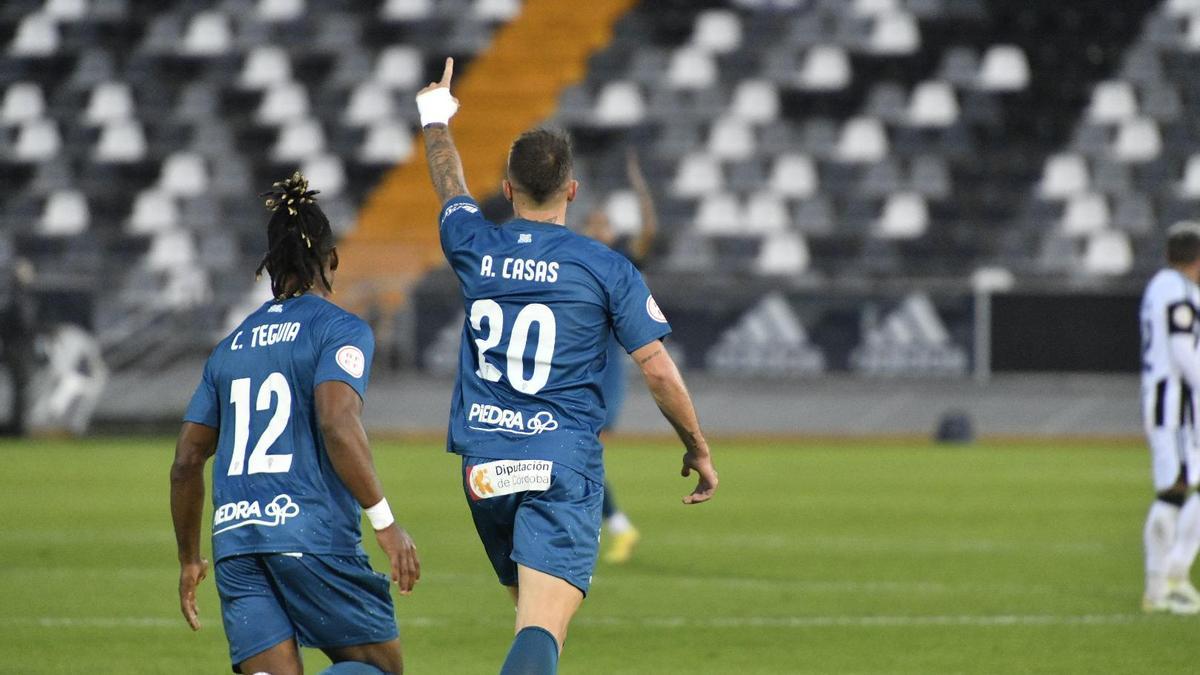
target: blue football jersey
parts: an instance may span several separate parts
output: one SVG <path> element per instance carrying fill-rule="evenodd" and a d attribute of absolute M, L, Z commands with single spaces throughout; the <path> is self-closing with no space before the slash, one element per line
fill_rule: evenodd
<path fill-rule="evenodd" d="M 201 381 L 183 419 L 218 429 L 219 438 L 213 466 L 213 553 L 215 560 L 246 553 L 288 552 L 351 555 L 361 553 L 360 507 L 331 465 L 319 427 L 314 398 L 315 386 L 328 381 L 343 381 L 364 397 L 373 356 L 374 340 L 368 324 L 317 295 L 304 296 L 265 303 L 219 343 L 205 365 Z"/>
<path fill-rule="evenodd" d="M 637 269 L 627 258 L 595 241 L 554 224 L 515 219 L 499 226 L 486 220 L 470 197 L 458 197 L 447 202 L 441 214 L 440 229 L 442 248 L 459 280 L 466 314 L 462 336 L 459 373 L 452 400 L 447 449 L 458 454 L 491 459 L 542 459 L 558 462 L 595 480 L 603 480 L 603 461 L 599 433 L 606 415 L 599 381 L 608 361 L 608 341 L 613 334 L 627 353 L 668 335 L 671 329 Z"/>

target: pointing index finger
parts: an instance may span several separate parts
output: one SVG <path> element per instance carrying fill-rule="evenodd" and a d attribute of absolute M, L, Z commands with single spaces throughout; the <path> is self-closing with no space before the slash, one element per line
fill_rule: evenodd
<path fill-rule="evenodd" d="M 449 88 L 454 68 L 454 59 L 451 57 L 447 57 L 442 78 L 440 84 Z"/>

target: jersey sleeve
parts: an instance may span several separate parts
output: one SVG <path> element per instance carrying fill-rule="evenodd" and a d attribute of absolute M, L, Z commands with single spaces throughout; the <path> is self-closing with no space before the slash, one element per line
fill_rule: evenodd
<path fill-rule="evenodd" d="M 1193 334 L 1196 326 L 1197 317 L 1196 308 L 1187 299 L 1167 305 L 1167 325 L 1169 334 Z"/>
<path fill-rule="evenodd" d="M 364 321 L 351 315 L 344 315 L 334 320 L 328 327 L 322 340 L 313 381 L 314 388 L 321 383 L 329 381 L 340 381 L 348 383 L 364 400 L 369 378 L 375 344 L 372 331 Z"/>
<path fill-rule="evenodd" d="M 443 252 L 448 256 L 454 251 L 461 248 L 470 242 L 478 228 L 485 227 L 490 224 L 484 217 L 478 203 L 471 197 L 463 195 L 451 199 L 444 204 L 439 219 L 439 231 Z"/>
<path fill-rule="evenodd" d="M 215 381 L 212 372 L 211 358 L 205 365 L 201 379 L 191 399 L 184 416 L 184 421 L 195 423 L 214 428 L 219 428 L 220 418 L 220 403 Z"/>
<path fill-rule="evenodd" d="M 628 259 L 620 258 L 615 266 L 615 270 L 609 286 L 609 306 L 613 327 L 617 340 L 628 354 L 671 333 L 670 325 L 651 294 L 641 274 Z"/>

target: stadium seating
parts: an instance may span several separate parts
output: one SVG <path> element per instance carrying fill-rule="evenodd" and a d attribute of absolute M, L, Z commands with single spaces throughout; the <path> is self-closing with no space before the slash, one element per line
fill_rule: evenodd
<path fill-rule="evenodd" d="M 1193 74 L 1200 49 L 1200 4 L 1182 0 L 1079 3 L 1079 8 L 1007 0 L 644 0 L 618 22 L 610 44 L 592 55 L 582 81 L 563 90 L 553 120 L 574 132 L 583 187 L 573 218 L 604 208 L 620 232 L 636 231 L 641 217 L 624 175 L 625 147 L 637 146 L 659 206 L 664 256 L 650 265 L 658 271 L 769 275 L 805 280 L 896 276 L 968 280 L 981 268 L 1026 278 L 1128 278 L 1154 267 L 1162 228 L 1193 213 L 1200 198 L 1200 152 L 1192 123 L 1200 98 Z M 6 187 L 0 205 L 0 241 L 81 287 L 102 288 L 98 328 L 106 344 L 136 336 L 135 326 L 177 321 L 215 331 L 252 288 L 250 270 L 264 246 L 263 211 L 255 193 L 297 167 L 309 174 L 341 233 L 387 170 L 414 157 L 417 120 L 411 98 L 451 52 L 463 67 L 490 45 L 494 30 L 523 9 L 517 0 L 207 0 L 15 0 L 0 7 L 0 169 Z M 175 348 L 148 332 L 147 346 Z"/>

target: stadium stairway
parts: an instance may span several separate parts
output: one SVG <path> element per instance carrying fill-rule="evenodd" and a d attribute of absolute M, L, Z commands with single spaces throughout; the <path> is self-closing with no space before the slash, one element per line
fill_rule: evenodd
<path fill-rule="evenodd" d="M 589 55 L 609 41 L 614 22 L 634 5 L 634 0 L 591 0 L 586 3 L 566 3 L 555 0 L 529 0 L 518 18 L 498 31 L 491 48 L 477 57 L 465 74 L 455 80 L 455 94 L 464 104 L 452 125 L 471 190 L 482 200 L 503 178 L 503 160 L 513 137 L 552 115 L 561 91 L 584 77 Z M 338 245 L 344 265 L 339 274 L 339 302 L 355 311 L 373 308 L 389 314 L 403 303 L 407 288 L 442 261 L 435 222 L 440 205 L 427 176 L 423 143 L 417 138 L 418 151 L 410 161 L 391 170 L 363 204 L 356 229 Z"/>

